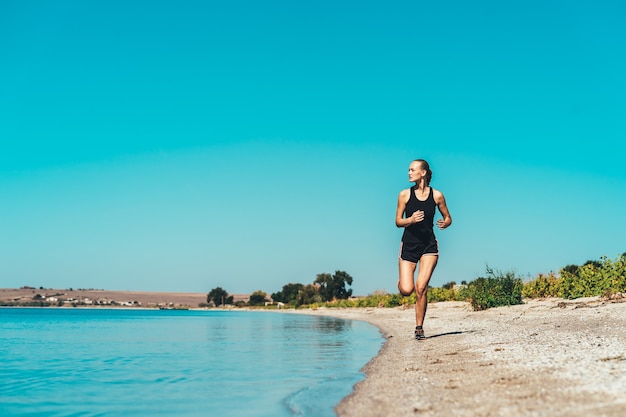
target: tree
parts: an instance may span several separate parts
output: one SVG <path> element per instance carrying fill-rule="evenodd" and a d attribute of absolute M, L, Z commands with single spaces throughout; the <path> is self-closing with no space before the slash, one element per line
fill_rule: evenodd
<path fill-rule="evenodd" d="M 447 289 L 449 290 L 454 288 L 456 286 L 456 282 L 454 280 L 443 285 L 442 288 Z"/>
<path fill-rule="evenodd" d="M 322 298 L 319 292 L 319 286 L 311 284 L 308 284 L 301 289 L 298 293 L 295 302 L 296 306 L 305 305 L 321 302 Z"/>
<path fill-rule="evenodd" d="M 354 279 L 346 272 L 337 270 L 333 276 L 327 273 L 318 274 L 314 283 L 319 285 L 319 292 L 323 301 L 330 301 L 334 299 L 348 299 L 352 294 L 352 290 L 346 290 L 346 284 L 351 285 Z"/>
<path fill-rule="evenodd" d="M 298 296 L 299 291 L 303 289 L 305 285 L 298 283 L 290 283 L 283 286 L 282 291 L 277 292 L 272 294 L 271 297 L 274 301 L 280 302 L 287 303 L 295 302 Z"/>
<path fill-rule="evenodd" d="M 571 264 L 561 268 L 565 271 L 571 274 L 575 275 L 578 273 L 579 267 L 580 266 L 573 264 Z"/>
<path fill-rule="evenodd" d="M 594 260 L 587 260 L 583 266 L 592 265 L 597 268 L 601 268 L 602 267 L 602 263 L 600 261 Z"/>
<path fill-rule="evenodd" d="M 233 304 L 233 296 L 229 296 L 229 295 L 225 290 L 220 287 L 216 287 L 209 292 L 207 296 L 207 302 L 209 303 L 213 302 L 215 306 L 227 304 Z"/>
<path fill-rule="evenodd" d="M 259 290 L 252 293 L 248 302 L 249 305 L 254 306 L 263 305 L 268 301 L 266 293 L 260 290 Z"/>
<path fill-rule="evenodd" d="M 327 301 L 332 300 L 332 294 L 333 280 L 331 274 L 327 273 L 318 274 L 314 282 L 314 283 L 319 285 L 319 289 L 318 291 L 323 301 Z"/>

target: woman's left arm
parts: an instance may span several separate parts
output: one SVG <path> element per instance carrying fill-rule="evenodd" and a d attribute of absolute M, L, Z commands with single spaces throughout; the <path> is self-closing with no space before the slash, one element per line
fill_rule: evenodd
<path fill-rule="evenodd" d="M 433 190 L 433 196 L 438 208 L 440 212 L 443 217 L 442 219 L 437 220 L 437 224 L 438 228 L 442 230 L 448 227 L 452 224 L 452 219 L 444 197 L 443 193 L 437 190 Z"/>

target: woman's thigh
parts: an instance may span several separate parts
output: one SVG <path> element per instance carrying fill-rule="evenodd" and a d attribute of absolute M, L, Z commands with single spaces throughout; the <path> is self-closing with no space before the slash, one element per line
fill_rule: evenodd
<path fill-rule="evenodd" d="M 417 287 L 423 290 L 427 287 L 433 273 L 438 262 L 438 255 L 431 255 L 425 254 L 420 257 L 418 275 L 416 281 Z"/>
<path fill-rule="evenodd" d="M 398 286 L 401 293 L 407 295 L 413 292 L 414 288 L 414 276 L 417 265 L 415 263 L 401 259 L 399 259 L 399 281 Z"/>

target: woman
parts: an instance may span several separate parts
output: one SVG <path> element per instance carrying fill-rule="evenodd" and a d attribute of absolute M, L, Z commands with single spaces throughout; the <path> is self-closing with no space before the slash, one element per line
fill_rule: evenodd
<path fill-rule="evenodd" d="M 433 229 L 436 206 L 443 217 L 437 221 L 438 228 L 442 230 L 450 226 L 452 221 L 444 196 L 441 192 L 430 187 L 432 173 L 427 162 L 422 159 L 417 159 L 410 164 L 408 174 L 410 182 L 414 182 L 415 186 L 401 191 L 399 195 L 396 216 L 396 226 L 404 228 L 399 258 L 399 276 L 398 289 L 402 295 L 407 296 L 415 291 L 416 297 L 415 311 L 416 321 L 415 338 L 419 340 L 425 339 L 423 325 L 425 315 L 427 307 L 427 291 L 429 282 L 438 261 L 438 246 Z M 419 266 L 416 280 L 415 275 L 418 262 Z"/>

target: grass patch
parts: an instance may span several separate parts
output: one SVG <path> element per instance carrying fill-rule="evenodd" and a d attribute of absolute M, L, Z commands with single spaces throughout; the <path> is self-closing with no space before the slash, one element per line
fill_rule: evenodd
<path fill-rule="evenodd" d="M 509 272 L 503 273 L 486 266 L 486 277 L 480 277 L 469 283 L 467 289 L 470 304 L 475 311 L 483 310 L 494 307 L 522 304 L 522 293 L 523 283 L 522 279 L 515 276 L 514 272 Z"/>

